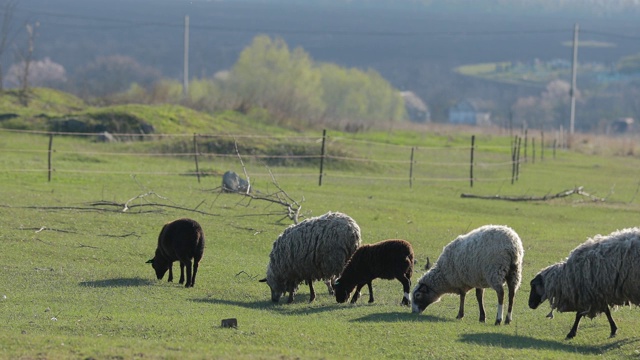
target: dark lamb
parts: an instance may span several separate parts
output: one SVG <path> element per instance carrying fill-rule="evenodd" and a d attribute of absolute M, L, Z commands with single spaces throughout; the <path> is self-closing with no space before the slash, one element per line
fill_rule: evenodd
<path fill-rule="evenodd" d="M 355 303 L 359 298 L 362 287 L 367 284 L 369 291 L 369 303 L 374 302 L 372 280 L 379 278 L 391 280 L 396 279 L 402 283 L 404 292 L 401 304 L 409 306 L 410 302 L 409 297 L 414 260 L 414 254 L 410 243 L 402 239 L 383 240 L 374 244 L 363 245 L 357 249 L 345 267 L 341 275 L 335 282 L 334 289 L 337 302 L 342 303 L 347 301 L 352 291 L 356 289 L 350 303 Z"/>
<path fill-rule="evenodd" d="M 164 225 L 159 235 L 155 257 L 147 262 L 151 264 L 155 271 L 158 279 L 161 280 L 168 269 L 169 273 L 168 281 L 173 282 L 172 262 L 179 261 L 181 271 L 179 283 L 185 283 L 185 287 L 193 287 L 194 285 L 199 263 L 203 256 L 205 243 L 204 233 L 201 226 L 195 220 L 184 218 L 171 222 Z M 186 268 L 186 283 L 184 274 L 185 266 Z M 193 260 L 193 272 L 192 269 L 192 258 Z"/>

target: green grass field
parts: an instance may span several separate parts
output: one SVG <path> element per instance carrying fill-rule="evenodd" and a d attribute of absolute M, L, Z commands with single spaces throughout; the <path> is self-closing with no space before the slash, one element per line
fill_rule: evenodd
<path fill-rule="evenodd" d="M 0 358 L 35 359 L 77 358 L 82 359 L 305 359 L 388 358 L 392 359 L 451 358 L 495 359 L 510 358 L 638 358 L 640 351 L 640 309 L 625 306 L 612 313 L 619 327 L 617 338 L 608 339 L 609 329 L 605 316 L 583 322 L 575 340 L 564 341 L 575 316 L 568 312 L 547 320 L 548 304 L 535 311 L 528 308 L 529 281 L 540 269 L 567 256 L 569 251 L 592 235 L 640 225 L 640 157 L 597 155 L 562 150 L 554 160 L 548 151 L 544 161 L 523 163 L 519 180 L 511 185 L 509 167 L 477 168 L 479 181 L 470 189 L 468 181 L 446 180 L 468 175 L 466 166 L 457 172 L 433 163 L 469 161 L 466 154 L 450 159 L 443 148 L 469 144 L 465 135 L 382 133 L 358 135 L 358 140 L 375 139 L 376 143 L 340 140 L 341 151 L 354 157 L 385 160 L 410 158 L 407 146 L 418 146 L 421 157 L 413 187 L 408 187 L 408 169 L 391 163 L 326 163 L 324 183 L 318 187 L 317 166 L 269 167 L 281 188 L 302 204 L 302 214 L 315 217 L 330 210 L 350 214 L 360 225 L 365 244 L 389 238 L 404 238 L 412 243 L 418 262 L 411 284 L 416 284 L 427 257 L 434 261 L 444 246 L 458 235 L 485 224 L 504 224 L 513 227 L 523 239 L 525 250 L 524 274 L 511 325 L 493 326 L 497 301 L 493 290 L 484 292 L 488 323 L 480 324 L 474 295 L 468 294 L 465 319 L 455 320 L 459 298 L 450 294 L 418 316 L 399 304 L 403 293 L 399 281 L 374 280 L 375 303 L 367 304 L 366 287 L 358 304 L 337 304 L 321 283 L 316 283 L 317 300 L 309 305 L 309 288 L 302 284 L 293 304 L 271 304 L 268 286 L 258 282 L 265 274 L 272 243 L 291 220 L 282 220 L 282 208 L 259 201 L 249 201 L 237 194 L 219 194 L 220 176 L 196 177 L 172 174 L 193 172 L 193 158 L 164 156 L 119 156 L 103 154 L 162 148 L 153 142 L 138 144 L 99 144 L 80 138 L 56 138 L 52 182 L 47 182 L 47 137 L 1 132 L 0 137 L 0 329 Z M 208 241 L 194 289 L 157 280 L 146 260 L 152 258 L 162 224 L 179 217 L 191 217 L 202 224 Z M 461 198 L 461 194 L 525 196 L 552 194 L 578 186 L 606 201 L 595 201 L 576 195 L 555 200 L 515 202 Z M 478 161 L 498 162 L 509 154 L 509 139 L 501 136 L 481 136 Z M 276 190 L 261 161 L 247 159 L 246 166 L 254 188 L 267 193 Z M 200 166 L 218 175 L 228 170 L 244 173 L 237 159 L 233 157 L 202 160 Z M 120 208 L 93 205 L 98 201 L 126 203 L 143 205 L 124 212 Z M 221 328 L 221 319 L 238 318 L 238 329 Z"/>

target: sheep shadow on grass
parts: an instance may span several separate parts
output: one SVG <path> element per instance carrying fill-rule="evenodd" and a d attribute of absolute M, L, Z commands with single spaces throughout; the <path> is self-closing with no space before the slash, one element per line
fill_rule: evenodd
<path fill-rule="evenodd" d="M 483 346 L 498 347 L 517 350 L 522 349 L 536 349 L 557 351 L 561 351 L 586 355 L 602 355 L 607 353 L 607 352 L 638 341 L 638 339 L 624 339 L 605 344 L 598 346 L 591 346 L 577 345 L 564 341 L 557 341 L 537 339 L 532 337 L 494 333 L 478 333 L 474 334 L 462 334 L 459 341 L 466 343 L 470 343 Z"/>
<path fill-rule="evenodd" d="M 119 278 L 107 279 L 91 281 L 84 281 L 79 283 L 80 286 L 85 287 L 95 287 L 99 288 L 118 287 L 129 287 L 150 286 L 156 282 L 148 279 L 135 277 L 137 278 Z"/>
<path fill-rule="evenodd" d="M 276 312 L 283 315 L 292 315 L 313 314 L 337 310 L 342 308 L 341 304 L 327 304 L 319 302 L 308 304 L 308 296 L 300 296 L 299 302 L 297 297 L 293 304 L 287 304 L 286 302 L 274 303 L 269 299 L 254 301 L 242 301 L 212 298 L 212 297 L 190 299 L 191 301 L 219 305 L 228 305 L 252 309 L 266 310 Z M 296 304 L 302 305 L 297 307 Z"/>
<path fill-rule="evenodd" d="M 367 315 L 360 318 L 354 319 L 350 321 L 355 322 L 397 322 L 401 321 L 412 322 L 450 322 L 454 320 L 446 318 L 430 315 L 418 315 L 414 314 L 409 311 L 402 312 L 400 311 L 394 311 L 392 312 L 376 313 Z"/>

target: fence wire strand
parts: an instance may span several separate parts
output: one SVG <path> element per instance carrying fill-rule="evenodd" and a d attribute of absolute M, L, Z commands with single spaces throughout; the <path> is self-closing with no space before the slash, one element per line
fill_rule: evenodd
<path fill-rule="evenodd" d="M 325 136 L 330 150 L 332 146 L 338 149 L 322 154 L 288 154 L 284 149 L 285 154 L 235 153 L 221 153 L 202 150 L 204 146 L 182 152 L 155 150 L 158 152 L 120 151 L 78 150 L 68 144 L 47 150 L 45 145 L 40 149 L 34 148 L 31 142 L 28 147 L 0 147 L 0 153 L 7 157 L 11 154 L 43 154 L 54 155 L 52 168 L 8 167 L 0 170 L 4 173 L 36 173 L 41 172 L 59 174 L 139 174 L 163 176 L 210 176 L 216 173 L 208 170 L 199 171 L 156 171 L 138 168 L 134 171 L 121 170 L 79 169 L 64 160 L 71 155 L 101 158 L 112 158 L 123 157 L 176 158 L 233 159 L 241 155 L 243 159 L 252 159 L 256 161 L 307 161 L 306 166 L 314 166 L 311 162 L 325 160 L 328 168 L 320 174 L 304 173 L 279 173 L 286 170 L 286 167 L 279 169 L 278 177 L 313 177 L 322 176 L 339 179 L 359 179 L 375 181 L 419 181 L 466 182 L 473 181 L 482 182 L 509 181 L 514 164 L 509 153 L 511 145 L 504 146 L 475 144 L 473 149 L 477 155 L 471 164 L 467 153 L 472 150 L 471 146 L 415 146 L 401 145 L 350 138 L 342 136 L 335 137 Z M 226 134 L 111 134 L 117 139 L 128 139 L 114 144 L 135 144 L 140 137 L 154 139 L 150 141 L 193 138 L 195 143 L 197 139 L 231 138 L 235 143 L 260 139 L 264 141 L 272 141 L 277 144 L 294 144 L 298 142 L 319 144 L 324 140 L 322 136 L 305 136 Z M 7 129 L 0 129 L 0 132 L 46 137 L 94 137 L 98 139 L 104 133 L 81 133 L 34 131 Z M 358 170 L 359 174 L 349 172 L 349 165 L 355 163 L 362 164 L 369 169 Z M 469 167 L 474 167 L 479 170 L 485 169 L 490 172 L 469 178 Z M 95 141 L 96 147 L 110 146 L 105 142 Z M 413 174 L 410 179 L 404 174 L 408 172 L 410 166 Z M 337 170 L 330 169 L 332 165 L 341 164 Z M 345 147 L 360 149 L 346 152 Z M 89 148 L 92 142 L 82 144 Z M 181 148 L 188 149 L 183 141 Z M 412 155 L 409 160 L 409 149 Z M 441 169 L 438 173 L 433 169 Z M 366 170 L 371 173 L 363 174 Z M 265 172 L 264 176 L 271 176 Z M 484 157 L 477 154 L 482 153 Z"/>

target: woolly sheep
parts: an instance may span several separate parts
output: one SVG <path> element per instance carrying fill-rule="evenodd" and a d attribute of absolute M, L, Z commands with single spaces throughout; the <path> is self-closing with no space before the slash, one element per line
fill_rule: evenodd
<path fill-rule="evenodd" d="M 267 270 L 266 278 L 259 280 L 267 283 L 271 290 L 271 300 L 277 303 L 284 292 L 289 292 L 288 304 L 292 302 L 299 284 L 304 281 L 309 285 L 311 303 L 315 298 L 315 292 L 313 286 L 313 280 L 329 279 L 340 274 L 347 261 L 360 245 L 361 241 L 360 228 L 352 218 L 342 213 L 336 212 L 329 212 L 321 216 L 307 219 L 298 224 L 290 226 L 274 241 Z"/>
<path fill-rule="evenodd" d="M 164 225 L 159 235 L 157 248 L 153 259 L 147 261 L 155 270 L 158 280 L 162 279 L 167 270 L 169 271 L 168 281 L 173 282 L 172 263 L 179 260 L 181 272 L 179 284 L 185 283 L 184 270 L 186 266 L 186 280 L 185 287 L 193 287 L 194 285 L 199 263 L 203 256 L 205 243 L 204 233 L 201 226 L 195 220 L 184 218 L 171 222 Z M 193 260 L 193 273 L 191 268 Z"/>
<path fill-rule="evenodd" d="M 404 292 L 401 304 L 408 306 L 410 302 L 409 297 L 414 260 L 414 256 L 411 244 L 405 240 L 397 239 L 391 239 L 372 244 L 363 245 L 357 249 L 348 262 L 339 278 L 335 281 L 334 290 L 337 302 L 344 303 L 355 288 L 355 292 L 350 303 L 355 303 L 359 298 L 361 288 L 367 284 L 369 291 L 369 303 L 374 302 L 372 283 L 375 278 L 390 279 L 396 279 L 402 283 Z"/>
<path fill-rule="evenodd" d="M 446 293 L 460 294 L 460 304 L 457 319 L 462 319 L 464 315 L 464 303 L 466 294 L 470 289 L 475 288 L 480 312 L 479 322 L 485 322 L 485 314 L 483 300 L 484 288 L 492 288 L 497 292 L 498 304 L 495 326 L 501 324 L 503 313 L 504 292 L 503 285 L 506 281 L 508 289 L 509 304 L 505 324 L 511 323 L 514 298 L 520 285 L 524 252 L 521 240 L 515 231 L 507 226 L 491 225 L 485 225 L 459 237 L 444 247 L 442 253 L 433 267 L 420 278 L 412 294 L 413 302 L 412 312 L 420 313 L 429 305 L 440 300 L 441 296 Z"/>
<path fill-rule="evenodd" d="M 617 327 L 611 315 L 609 307 L 634 304 L 640 306 L 640 228 L 631 228 L 613 232 L 607 236 L 597 235 L 572 250 L 566 260 L 547 267 L 540 271 L 531 282 L 531 291 L 529 301 L 530 308 L 535 309 L 545 300 L 549 300 L 552 309 L 561 312 L 576 312 L 575 321 L 565 339 L 570 339 L 576 336 L 580 320 L 585 316 L 592 318 L 601 313 L 606 314 L 610 327 L 610 337 L 614 337 L 617 331 Z"/>

